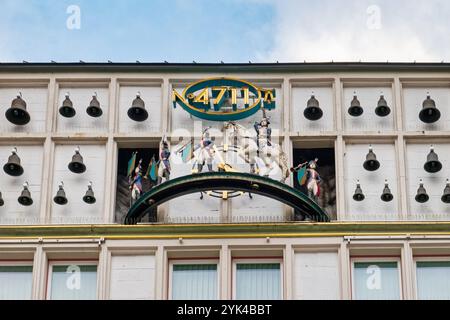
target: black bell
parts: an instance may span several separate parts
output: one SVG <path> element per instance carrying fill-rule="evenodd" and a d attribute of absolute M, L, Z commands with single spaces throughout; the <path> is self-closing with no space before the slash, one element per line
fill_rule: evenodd
<path fill-rule="evenodd" d="M 385 184 L 385 186 L 383 190 L 383 192 L 381 196 L 381 200 L 385 202 L 389 202 L 393 200 L 393 196 L 390 190 L 386 179 Z"/>
<path fill-rule="evenodd" d="M 19 176 L 23 174 L 24 170 L 22 166 L 21 167 L 21 162 L 19 157 L 17 154 L 17 150 L 18 149 L 14 148 L 11 155 L 9 156 L 8 161 L 3 167 L 3 168 L 5 172 L 6 173 L 11 176 Z"/>
<path fill-rule="evenodd" d="M 366 160 L 363 164 L 363 166 L 366 170 L 371 171 L 375 171 L 380 167 L 380 163 L 379 162 L 376 158 L 376 156 L 373 151 L 372 146 L 369 146 L 369 151 L 367 155 L 366 156 Z"/>
<path fill-rule="evenodd" d="M 26 103 L 23 99 L 22 100 L 21 93 L 19 93 L 16 98 L 12 100 L 11 107 L 6 111 L 5 115 L 8 121 L 16 125 L 23 125 L 27 124 L 30 120 L 30 116 L 27 110 L 26 109 Z"/>
<path fill-rule="evenodd" d="M 21 194 L 18 199 L 18 201 L 21 205 L 25 206 L 29 206 L 33 204 L 33 201 L 31 197 L 31 194 L 28 188 L 29 184 L 26 181 L 23 185 L 24 189 L 22 190 Z"/>
<path fill-rule="evenodd" d="M 434 151 L 434 150 L 433 146 L 431 146 L 429 154 L 428 154 L 426 163 L 424 165 L 424 170 L 430 173 L 434 173 L 438 172 L 442 169 L 442 165 L 440 161 L 438 160 L 438 156 Z"/>
<path fill-rule="evenodd" d="M 304 114 L 305 118 L 312 121 L 316 121 L 320 119 L 323 115 L 323 112 L 319 106 L 319 102 L 315 97 L 313 94 L 309 100 L 308 100 L 306 109 L 304 110 Z"/>
<path fill-rule="evenodd" d="M 129 108 L 127 113 L 130 119 L 139 122 L 145 121 L 148 117 L 148 113 L 145 108 L 145 104 L 143 100 L 140 97 L 140 93 L 138 93 L 132 103 L 132 106 Z"/>
<path fill-rule="evenodd" d="M 97 95 L 96 92 L 93 96 L 91 101 L 86 111 L 89 116 L 94 117 L 100 117 L 103 113 L 102 109 L 101 109 L 99 101 L 97 99 Z"/>
<path fill-rule="evenodd" d="M 353 198 L 354 200 L 359 202 L 364 200 L 365 198 L 365 197 L 360 186 L 359 180 L 358 179 L 355 192 L 353 196 Z"/>
<path fill-rule="evenodd" d="M 387 116 L 390 114 L 391 110 L 387 104 L 387 102 L 384 97 L 384 95 L 381 95 L 377 104 L 377 106 L 375 110 L 376 115 L 383 117 Z"/>
<path fill-rule="evenodd" d="M 59 190 L 58 190 L 56 195 L 53 200 L 54 200 L 55 203 L 59 205 L 64 205 L 68 203 L 68 198 L 67 200 L 66 195 L 63 186 L 64 186 L 62 180 L 59 186 Z"/>
<path fill-rule="evenodd" d="M 362 115 L 363 113 L 363 109 L 360 104 L 359 100 L 358 100 L 356 95 L 354 95 L 352 102 L 351 100 L 351 105 L 349 109 L 348 108 L 348 113 L 352 116 L 357 117 Z"/>
<path fill-rule="evenodd" d="M 439 120 L 441 115 L 439 110 L 437 109 L 435 101 L 430 97 L 429 93 L 427 94 L 427 98 L 423 103 L 423 107 L 419 114 L 419 117 L 422 122 L 427 123 L 433 123 Z"/>
<path fill-rule="evenodd" d="M 76 113 L 75 109 L 73 108 L 73 104 L 69 97 L 69 93 L 66 93 L 65 98 L 62 105 L 59 110 L 59 112 L 63 117 L 70 118 L 74 117 Z"/>
<path fill-rule="evenodd" d="M 444 190 L 444 192 L 441 198 L 442 202 L 446 203 L 450 203 L 450 183 L 448 179 L 447 178 L 446 186 Z"/>
<path fill-rule="evenodd" d="M 415 200 L 420 203 L 424 203 L 428 201 L 429 200 L 429 196 L 426 192 L 426 190 L 423 185 L 423 181 L 421 179 L 420 181 L 420 185 L 417 191 L 417 193 L 415 197 Z"/>
<path fill-rule="evenodd" d="M 86 171 L 86 167 L 83 162 L 83 158 L 80 153 L 80 149 L 78 146 L 75 150 L 75 154 L 73 155 L 72 160 L 69 164 L 68 167 L 71 172 L 79 174 L 83 173 Z"/>
<path fill-rule="evenodd" d="M 4 205 L 4 200 L 3 200 L 1 192 L 0 193 L 0 207 Z"/>
<path fill-rule="evenodd" d="M 88 204 L 94 204 L 96 201 L 96 197 L 95 199 L 94 193 L 92 189 L 92 183 L 91 181 L 88 185 L 88 190 L 86 192 L 85 196 L 83 197 L 83 201 Z"/>

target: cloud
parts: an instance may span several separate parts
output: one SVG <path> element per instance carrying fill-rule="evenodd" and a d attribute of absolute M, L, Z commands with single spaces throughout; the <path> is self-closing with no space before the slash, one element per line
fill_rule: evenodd
<path fill-rule="evenodd" d="M 450 60 L 450 44 L 449 39 L 450 21 L 448 17 L 450 13 L 450 2 L 439 0 L 422 1 L 418 0 L 379 1 L 343 0 L 338 1 L 322 0 L 313 2 L 304 0 L 298 1 L 292 1 L 283 0 L 275 3 L 276 9 L 274 40 L 274 46 L 268 51 L 258 53 L 258 60 L 263 61 L 347 61 L 433 61 Z"/>

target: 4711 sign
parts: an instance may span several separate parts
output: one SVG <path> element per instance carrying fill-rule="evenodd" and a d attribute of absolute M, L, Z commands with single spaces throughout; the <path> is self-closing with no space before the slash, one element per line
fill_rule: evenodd
<path fill-rule="evenodd" d="M 172 93 L 172 102 L 175 109 L 177 104 L 187 112 L 199 118 L 212 121 L 233 121 L 246 118 L 254 114 L 261 108 L 270 110 L 275 108 L 275 89 L 266 89 L 260 88 L 253 84 L 243 80 L 228 78 L 212 78 L 193 83 L 186 87 L 181 94 L 174 89 Z"/>

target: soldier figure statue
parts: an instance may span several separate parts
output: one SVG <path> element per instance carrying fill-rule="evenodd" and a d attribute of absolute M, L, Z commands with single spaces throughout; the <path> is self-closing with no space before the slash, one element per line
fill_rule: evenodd
<path fill-rule="evenodd" d="M 213 171 L 212 164 L 215 153 L 213 140 L 210 137 L 209 131 L 210 127 L 204 129 L 200 143 L 196 147 L 195 149 L 201 148 L 200 149 L 197 159 L 197 171 L 198 173 L 202 172 L 203 167 L 206 162 L 209 172 Z"/>
<path fill-rule="evenodd" d="M 318 159 L 317 158 L 311 161 L 300 164 L 296 167 L 291 169 L 292 172 L 297 172 L 297 178 L 300 186 L 305 186 L 308 193 L 308 197 L 317 202 L 320 195 L 320 187 L 319 185 L 321 181 L 320 174 L 316 171 Z"/>
<path fill-rule="evenodd" d="M 169 159 L 171 154 L 169 146 L 167 141 L 164 136 L 160 143 L 159 158 L 160 159 L 159 163 L 158 174 L 157 185 L 161 184 L 162 182 L 162 178 L 165 178 L 165 181 L 168 181 L 170 178 L 171 168 L 170 161 Z"/>

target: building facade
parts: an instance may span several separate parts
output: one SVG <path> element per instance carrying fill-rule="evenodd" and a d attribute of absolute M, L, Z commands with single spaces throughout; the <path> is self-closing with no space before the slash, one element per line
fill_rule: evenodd
<path fill-rule="evenodd" d="M 450 145 L 450 65 L 377 63 L 267 64 L 21 63 L 0 65 L 0 158 L 3 168 L 0 174 L 0 299 L 450 299 Z M 309 194 L 300 171 L 316 160 L 320 187 Z M 255 144 L 255 155 L 246 158 L 245 150 Z M 134 182 L 139 172 L 139 185 Z"/>

